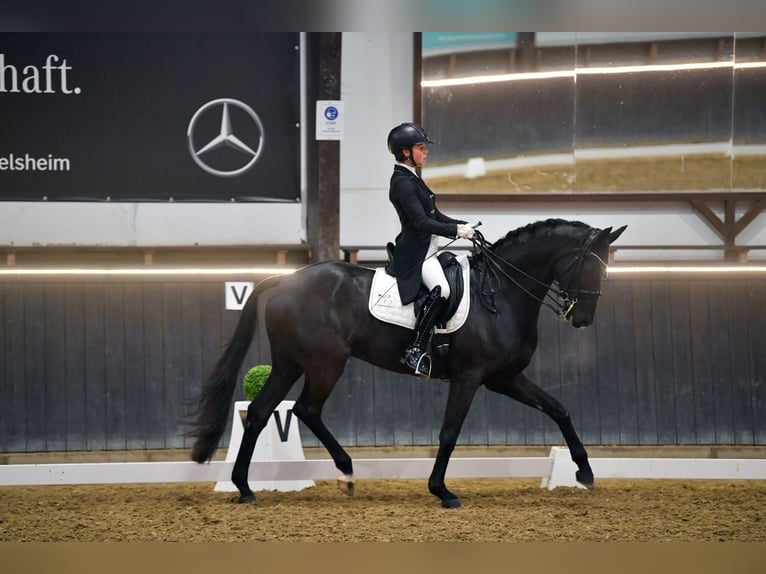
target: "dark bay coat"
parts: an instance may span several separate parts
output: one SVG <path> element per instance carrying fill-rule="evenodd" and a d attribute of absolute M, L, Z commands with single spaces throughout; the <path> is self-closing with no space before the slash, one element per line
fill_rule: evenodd
<path fill-rule="evenodd" d="M 453 219 L 443 214 L 437 209 L 435 196 L 423 180 L 404 167 L 396 164 L 390 183 L 389 199 L 396 209 L 402 228 L 395 240 L 393 265 L 389 268 L 397 279 L 398 287 L 402 303 L 408 304 L 416 298 L 421 282 L 421 266 L 429 247 L 432 234 L 452 238 L 457 238 L 457 225 L 466 221 Z"/>

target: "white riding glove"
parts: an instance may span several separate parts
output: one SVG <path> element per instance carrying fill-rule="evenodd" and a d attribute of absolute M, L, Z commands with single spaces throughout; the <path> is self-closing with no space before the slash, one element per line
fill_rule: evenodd
<path fill-rule="evenodd" d="M 465 239 L 470 240 L 474 237 L 475 231 L 470 225 L 466 224 L 457 224 L 457 237 Z"/>

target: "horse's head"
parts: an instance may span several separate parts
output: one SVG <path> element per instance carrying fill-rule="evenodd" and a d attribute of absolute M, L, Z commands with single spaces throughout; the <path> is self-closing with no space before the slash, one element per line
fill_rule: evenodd
<path fill-rule="evenodd" d="M 601 293 L 601 283 L 606 278 L 610 244 L 623 233 L 627 226 L 623 226 L 613 232 L 611 227 L 601 230 L 592 228 L 587 231 L 580 246 L 557 262 L 555 273 L 565 307 L 562 315 L 577 328 L 589 326 L 593 321 L 599 297 Z"/>

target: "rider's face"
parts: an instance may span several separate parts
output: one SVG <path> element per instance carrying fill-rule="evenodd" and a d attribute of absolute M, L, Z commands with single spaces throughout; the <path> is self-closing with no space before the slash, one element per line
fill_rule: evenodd
<path fill-rule="evenodd" d="M 412 152 L 411 159 L 415 167 L 422 167 L 426 163 L 429 151 L 425 143 L 419 143 L 412 146 Z"/>

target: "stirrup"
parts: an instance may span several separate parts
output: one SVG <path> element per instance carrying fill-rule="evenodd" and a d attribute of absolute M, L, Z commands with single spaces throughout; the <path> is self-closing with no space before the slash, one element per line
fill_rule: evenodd
<path fill-rule="evenodd" d="M 404 354 L 400 359 L 400 363 L 405 365 L 409 368 L 413 370 L 414 374 L 430 378 L 431 366 L 431 360 L 430 355 L 422 351 L 419 346 L 411 345 L 406 349 Z"/>
<path fill-rule="evenodd" d="M 432 364 L 430 355 L 426 353 L 423 353 L 417 363 L 415 370 L 416 375 L 425 377 L 430 379 L 431 368 Z"/>

